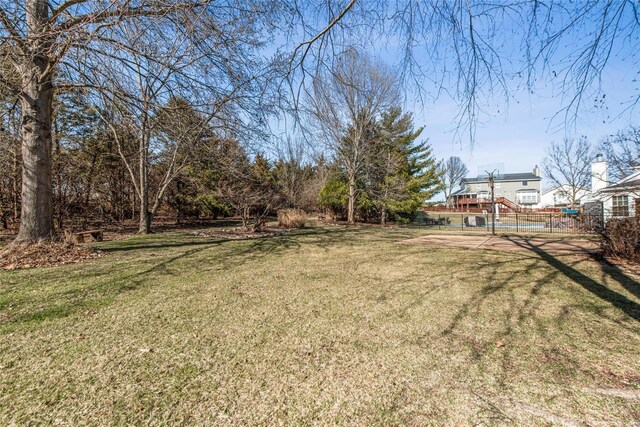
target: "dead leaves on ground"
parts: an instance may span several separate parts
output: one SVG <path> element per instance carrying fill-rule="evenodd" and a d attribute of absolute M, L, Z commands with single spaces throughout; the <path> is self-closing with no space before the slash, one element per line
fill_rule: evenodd
<path fill-rule="evenodd" d="M 38 243 L 26 246 L 20 245 L 12 245 L 0 252 L 0 269 L 8 270 L 56 266 L 82 262 L 98 258 L 104 255 L 103 252 L 84 245 L 70 245 L 66 243 Z"/>

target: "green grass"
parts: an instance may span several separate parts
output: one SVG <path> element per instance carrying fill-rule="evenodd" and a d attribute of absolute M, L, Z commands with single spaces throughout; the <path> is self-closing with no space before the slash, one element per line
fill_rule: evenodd
<path fill-rule="evenodd" d="M 0 424 L 114 425 L 443 425 L 544 425 L 567 422 L 627 424 L 640 418 L 640 285 L 630 273 L 579 256 L 435 248 L 398 244 L 400 240 L 426 233 L 423 229 L 312 228 L 269 239 L 224 241 L 175 232 L 98 244 L 108 255 L 89 263 L 52 268 L 0 272 Z"/>

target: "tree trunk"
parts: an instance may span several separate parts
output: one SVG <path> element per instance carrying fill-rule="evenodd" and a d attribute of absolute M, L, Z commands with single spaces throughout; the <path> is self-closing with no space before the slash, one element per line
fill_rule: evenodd
<path fill-rule="evenodd" d="M 30 42 L 25 48 L 25 54 L 18 69 L 22 82 L 21 101 L 22 165 L 21 216 L 19 232 L 14 242 L 28 244 L 40 241 L 50 241 L 54 236 L 53 218 L 52 167 L 51 161 L 52 143 L 52 101 L 54 93 L 51 64 L 48 56 L 51 45 L 51 37 L 44 34 L 48 25 L 50 6 L 49 2 L 44 0 L 26 0 L 25 7 Z"/>
<path fill-rule="evenodd" d="M 22 116 L 21 126 L 22 136 L 22 166 L 21 217 L 19 231 L 15 241 L 19 243 L 31 243 L 51 240 L 54 234 L 53 222 L 51 150 L 52 136 L 51 129 L 53 88 L 50 81 L 39 83 L 39 73 L 31 69 L 28 77 L 24 76 L 23 92 L 21 100 Z"/>
<path fill-rule="evenodd" d="M 249 218 L 249 208 L 245 208 L 247 207 L 243 208 L 242 209 L 241 217 L 242 219 L 242 224 L 245 229 L 249 230 L 248 222 Z"/>
<path fill-rule="evenodd" d="M 386 209 L 386 205 L 383 204 L 381 212 L 381 226 L 384 227 L 386 226 L 387 213 Z"/>
<path fill-rule="evenodd" d="M 143 210 L 142 212 L 141 210 L 139 229 L 139 234 L 150 234 L 151 232 L 151 224 L 153 215 L 152 214 L 149 210 Z"/>
<path fill-rule="evenodd" d="M 19 206 L 20 202 L 19 197 L 19 180 L 20 166 L 18 156 L 18 147 L 14 145 L 13 173 L 12 185 L 13 199 L 13 220 L 16 221 L 19 217 Z"/>
<path fill-rule="evenodd" d="M 143 129 L 143 134 L 141 142 L 142 146 L 141 145 L 139 164 L 139 180 L 140 202 L 140 213 L 139 234 L 147 234 L 151 233 L 151 227 L 152 213 L 149 208 L 148 170 L 147 166 L 148 150 L 148 146 Z"/>
<path fill-rule="evenodd" d="M 54 128 L 55 142 L 55 153 L 56 157 L 55 168 L 55 193 L 57 213 L 57 225 L 58 229 L 62 229 L 64 220 L 63 203 L 62 176 L 62 171 L 61 148 L 60 141 L 58 137 L 58 131 L 57 122 L 53 121 Z"/>
<path fill-rule="evenodd" d="M 354 210 L 355 212 L 355 194 L 356 186 L 355 179 L 352 175 L 349 178 L 349 185 L 348 206 L 347 219 L 349 224 L 355 224 Z"/>
<path fill-rule="evenodd" d="M 144 187 L 141 187 L 140 209 L 139 234 L 147 234 L 151 233 L 151 228 L 152 214 L 149 209 L 149 205 L 148 201 L 149 197 L 148 190 L 145 185 Z"/>

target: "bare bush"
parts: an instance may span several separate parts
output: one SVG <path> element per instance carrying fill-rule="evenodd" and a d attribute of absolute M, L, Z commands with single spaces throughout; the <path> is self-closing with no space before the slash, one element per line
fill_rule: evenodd
<path fill-rule="evenodd" d="M 640 217 L 633 217 L 629 218 L 619 218 L 608 220 L 601 234 L 601 246 L 605 255 L 622 258 L 635 262 L 640 262 Z"/>
<path fill-rule="evenodd" d="M 306 216 L 305 212 L 299 209 L 282 209 L 278 211 L 278 226 L 285 228 L 295 228 L 300 229 L 305 227 Z"/>

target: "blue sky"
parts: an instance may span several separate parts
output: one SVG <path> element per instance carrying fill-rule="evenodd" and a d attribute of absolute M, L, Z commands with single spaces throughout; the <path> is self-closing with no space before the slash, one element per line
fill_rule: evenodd
<path fill-rule="evenodd" d="M 601 138 L 633 123 L 636 114 L 633 110 L 622 112 L 631 95 L 637 92 L 633 78 L 636 73 L 617 64 L 603 78 L 602 91 L 607 94 L 606 109 L 585 105 L 575 120 L 565 124 L 563 117 L 553 117 L 567 103 L 560 96 L 554 96 L 553 88 L 541 88 L 534 96 L 521 91 L 515 92 L 508 105 L 482 118 L 478 125 L 472 145 L 467 135 L 455 135 L 456 124 L 455 118 L 458 106 L 455 102 L 443 99 L 437 100 L 431 105 L 414 105 L 407 108 L 414 113 L 416 125 L 425 125 L 423 135 L 429 139 L 437 158 L 446 158 L 453 155 L 461 157 L 469 169 L 471 175 L 475 175 L 481 166 L 503 162 L 507 173 L 531 171 L 536 164 L 541 165 L 547 146 L 553 141 L 561 141 L 564 136 L 577 137 L 584 135 L 593 143 L 597 143 Z"/>
<path fill-rule="evenodd" d="M 594 146 L 605 136 L 625 128 L 636 121 L 637 111 L 625 108 L 639 97 L 637 78 L 639 58 L 637 53 L 640 42 L 633 17 L 633 10 L 629 2 L 622 20 L 624 31 L 614 31 L 613 27 L 606 25 L 602 46 L 606 47 L 607 40 L 613 40 L 610 55 L 598 86 L 589 87 L 577 115 L 566 123 L 561 109 L 567 106 L 570 100 L 563 97 L 563 93 L 570 93 L 572 88 L 562 92 L 562 77 L 552 77 L 551 69 L 561 75 L 598 31 L 605 3 L 595 8 L 571 31 L 564 35 L 553 51 L 546 74 L 539 69 L 533 94 L 521 87 L 524 80 L 506 77 L 509 87 L 509 102 L 507 106 L 502 97 L 486 93 L 478 102 L 486 108 L 478 120 L 474 139 L 470 141 L 468 134 L 456 132 L 459 105 L 445 93 L 436 99 L 426 99 L 421 105 L 412 101 L 416 96 L 407 88 L 405 110 L 413 112 L 415 126 L 426 126 L 422 136 L 428 138 L 438 160 L 454 155 L 461 157 L 473 176 L 486 165 L 500 163 L 504 164 L 504 172 L 511 173 L 532 171 L 535 165 L 541 165 L 547 148 L 552 141 L 561 141 L 565 136 L 578 138 L 585 135 Z M 425 73 L 436 81 L 423 81 L 426 97 L 440 90 L 456 92 L 454 57 L 451 50 L 451 34 L 446 32 L 434 35 L 425 35 L 412 47 L 415 58 L 426 63 Z M 524 57 L 520 43 L 523 27 L 505 15 L 496 14 L 494 19 L 476 22 L 476 29 L 488 24 L 486 29 L 495 31 L 495 40 L 505 75 L 519 75 Z M 390 37 L 373 38 L 369 41 L 362 41 L 363 49 L 395 67 L 400 64 L 403 53 L 403 38 L 396 34 Z M 559 27 L 576 17 L 570 13 L 562 15 L 556 6 L 552 22 Z M 595 104 L 592 98 L 606 93 L 606 102 Z M 578 1 L 574 6 L 578 11 L 582 5 Z M 448 77 L 440 81 L 442 74 Z"/>
<path fill-rule="evenodd" d="M 631 5 L 627 3 L 617 31 L 610 25 L 605 25 L 606 30 L 601 30 L 603 11 L 607 5 L 603 3 L 586 14 L 583 20 L 560 38 L 558 44 L 552 48 L 547 70 L 536 69 L 536 79 L 532 94 L 523 87 L 523 79 L 515 78 L 523 68 L 524 53 L 520 42 L 523 34 L 522 27 L 506 15 L 496 14 L 494 19 L 476 21 L 476 28 L 484 28 L 495 32 L 495 45 L 501 57 L 500 64 L 506 76 L 509 94 L 508 106 L 501 95 L 485 94 L 485 98 L 478 101 L 486 110 L 478 119 L 474 140 L 470 141 L 469 135 L 456 132 L 459 105 L 445 95 L 424 104 L 407 104 L 406 108 L 413 112 L 416 125 L 425 125 L 423 136 L 428 137 L 437 158 L 446 158 L 453 155 L 461 157 L 473 176 L 486 165 L 500 163 L 504 164 L 504 172 L 511 173 L 532 171 L 535 165 L 541 165 L 547 148 L 552 141 L 560 141 L 565 137 L 586 136 L 594 146 L 603 138 L 636 122 L 637 111 L 627 108 L 631 102 L 638 99 L 638 49 L 639 39 Z M 601 78 L 589 87 L 576 115 L 566 122 L 562 109 L 570 104 L 571 85 L 562 80 L 565 71 L 582 55 L 588 56 L 589 52 L 582 49 L 590 45 L 596 34 L 601 35 L 599 56 L 593 58 L 596 65 L 602 58 L 608 57 Z M 416 48 L 415 57 L 439 58 L 429 74 L 437 83 L 425 83 L 427 91 L 438 92 L 438 75 L 441 70 L 449 70 L 449 80 L 441 80 L 444 91 L 455 91 L 454 55 L 451 55 L 451 34 L 438 34 L 427 42 L 433 43 L 426 51 L 421 47 Z M 384 46 L 375 46 L 374 50 L 391 64 L 398 64 L 398 58 L 402 56 L 402 42 L 394 40 Z M 575 18 L 569 6 L 566 14 L 556 7 L 553 22 L 558 28 Z M 593 98 L 604 95 L 607 102 L 594 102 Z M 574 8 L 579 11 L 582 6 L 578 1 Z M 576 76 L 572 68 L 568 78 Z M 615 21 L 609 16 L 608 24 Z M 410 90 L 406 97 L 412 99 Z"/>
<path fill-rule="evenodd" d="M 561 141 L 565 136 L 576 138 L 585 135 L 594 147 L 605 137 L 638 122 L 638 110 L 630 107 L 639 97 L 638 66 L 631 52 L 625 51 L 631 46 L 622 46 L 610 60 L 597 87 L 592 87 L 588 93 L 606 94 L 605 102 L 596 104 L 592 98 L 584 100 L 577 114 L 566 121 L 561 109 L 570 103 L 559 88 L 561 83 L 542 79 L 532 94 L 525 90 L 511 89 L 508 105 L 501 97 L 487 96 L 479 102 L 488 106 L 478 123 L 472 144 L 468 134 L 460 135 L 455 132 L 457 125 L 456 117 L 459 107 L 452 99 L 440 98 L 429 104 L 409 104 L 405 107 L 414 113 L 416 126 L 426 126 L 422 136 L 429 138 L 435 156 L 440 159 L 455 156 L 460 156 L 473 176 L 490 165 L 504 164 L 504 173 L 531 172 L 536 164 L 542 166 L 546 149 L 552 141 Z M 543 177 L 543 188 L 550 186 Z M 433 200 L 441 200 L 442 196 L 438 195 Z"/>

